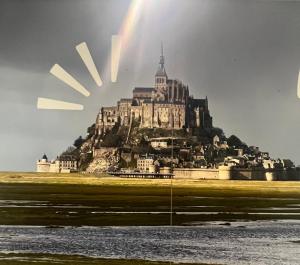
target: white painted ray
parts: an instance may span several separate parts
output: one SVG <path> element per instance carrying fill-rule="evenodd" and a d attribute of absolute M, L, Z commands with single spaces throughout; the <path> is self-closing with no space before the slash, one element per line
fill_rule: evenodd
<path fill-rule="evenodd" d="M 119 66 L 121 50 L 122 45 L 121 41 L 121 37 L 118 35 L 112 35 L 112 39 L 111 56 L 111 80 L 112 82 L 116 82 L 117 80 Z"/>
<path fill-rule="evenodd" d="M 86 90 L 76 79 L 63 69 L 60 65 L 56 64 L 51 68 L 50 73 L 52 74 L 59 79 L 74 89 L 82 94 L 87 97 L 90 95 L 89 91 Z"/>
<path fill-rule="evenodd" d="M 297 91 L 297 95 L 299 99 L 300 97 L 300 71 L 299 69 L 298 80 Z"/>
<path fill-rule="evenodd" d="M 90 52 L 86 43 L 84 42 L 83 42 L 76 46 L 76 49 L 91 75 L 96 83 L 99 87 L 102 85 L 102 81 L 100 77 L 99 73 L 96 67 Z"/>
<path fill-rule="evenodd" d="M 39 109 L 43 109 L 62 110 L 82 110 L 84 109 L 83 105 L 73 103 L 57 100 L 46 98 L 39 97 L 37 101 L 37 108 Z"/>

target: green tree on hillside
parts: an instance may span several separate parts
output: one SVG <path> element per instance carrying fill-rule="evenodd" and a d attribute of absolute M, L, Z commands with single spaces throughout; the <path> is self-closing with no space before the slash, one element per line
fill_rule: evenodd
<path fill-rule="evenodd" d="M 84 142 L 84 138 L 83 140 L 82 136 L 80 136 L 74 141 L 73 145 L 77 148 L 80 148 Z"/>

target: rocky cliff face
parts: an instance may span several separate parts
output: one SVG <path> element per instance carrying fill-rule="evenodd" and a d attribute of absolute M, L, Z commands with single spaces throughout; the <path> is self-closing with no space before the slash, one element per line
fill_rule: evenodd
<path fill-rule="evenodd" d="M 155 153 L 155 150 L 153 150 L 146 139 L 156 137 L 163 137 L 170 136 L 170 130 L 158 128 L 156 129 L 138 128 L 138 124 L 132 124 L 131 130 L 125 126 L 116 125 L 112 130 L 99 135 L 93 124 L 87 131 L 87 136 L 85 139 L 81 138 L 77 146 L 76 152 L 78 155 L 80 170 L 90 173 L 100 173 L 110 171 L 119 167 L 126 167 L 135 168 L 137 159 L 141 155 L 148 153 Z M 173 136 L 182 137 L 189 137 L 189 134 L 183 129 L 179 130 L 174 130 Z"/>
<path fill-rule="evenodd" d="M 99 149 L 95 149 L 92 162 L 89 164 L 86 170 L 89 173 L 101 173 L 103 172 L 112 170 L 117 167 L 120 160 L 120 157 L 118 148 L 108 147 L 110 148 L 103 147 Z"/>
<path fill-rule="evenodd" d="M 184 129 L 170 131 L 169 129 L 155 128 L 151 129 L 147 128 L 140 128 L 138 123 L 133 123 L 130 127 L 117 124 L 110 130 L 104 133 L 100 133 L 96 129 L 94 124 L 88 128 L 86 138 L 79 137 L 74 143 L 76 149 L 72 152 L 79 161 L 79 167 L 81 171 L 85 171 L 89 173 L 100 173 L 110 171 L 119 168 L 136 168 L 137 160 L 140 156 L 147 154 L 152 154 L 159 157 L 161 165 L 170 164 L 171 149 L 167 148 L 162 150 L 155 150 L 150 144 L 149 139 L 163 137 L 174 137 L 186 139 L 186 143 L 179 142 L 175 144 L 175 158 L 182 163 L 188 159 L 184 155 L 179 152 L 182 146 L 187 144 L 191 147 L 193 152 L 197 152 L 197 146 L 203 145 L 211 146 L 212 138 L 217 134 L 221 140 L 227 140 L 222 130 L 218 128 L 213 128 L 209 130 L 188 130 Z M 231 137 L 229 139 L 235 147 L 230 148 L 232 149 L 239 145 L 244 145 L 238 138 Z"/>

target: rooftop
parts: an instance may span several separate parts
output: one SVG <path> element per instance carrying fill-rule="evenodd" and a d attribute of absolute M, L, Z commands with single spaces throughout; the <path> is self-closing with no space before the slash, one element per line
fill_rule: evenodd
<path fill-rule="evenodd" d="M 152 93 L 153 90 L 154 92 L 154 88 L 152 87 L 136 87 L 133 89 L 133 93 L 143 93 L 141 92 L 148 93 Z"/>
<path fill-rule="evenodd" d="M 118 101 L 123 102 L 132 102 L 132 98 L 122 98 Z"/>

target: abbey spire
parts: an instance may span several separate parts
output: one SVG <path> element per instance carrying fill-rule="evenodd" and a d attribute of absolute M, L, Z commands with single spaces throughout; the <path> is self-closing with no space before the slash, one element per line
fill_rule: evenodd
<path fill-rule="evenodd" d="M 159 65 L 158 69 L 156 73 L 156 76 L 160 76 L 167 77 L 167 76 L 164 65 L 165 61 L 164 55 L 163 52 L 163 44 L 161 44 L 161 53 L 160 58 Z"/>

